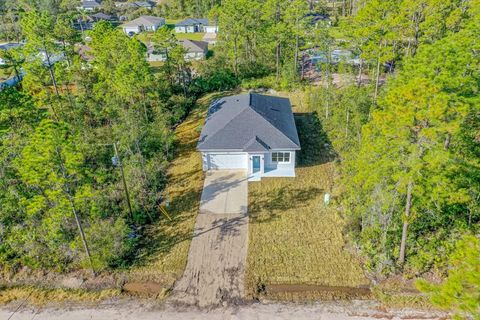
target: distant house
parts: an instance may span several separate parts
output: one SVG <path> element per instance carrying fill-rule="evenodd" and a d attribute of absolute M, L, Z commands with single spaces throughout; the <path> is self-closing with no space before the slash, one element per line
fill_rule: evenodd
<path fill-rule="evenodd" d="M 100 3 L 94 0 L 84 0 L 83 2 L 82 0 L 80 7 L 76 8 L 78 9 L 82 9 L 86 11 L 94 11 L 100 8 Z"/>
<path fill-rule="evenodd" d="M 217 33 L 218 31 L 218 27 L 210 24 L 208 19 L 202 19 L 188 18 L 184 20 L 175 24 L 175 32 L 178 33 L 195 33 L 200 32 L 213 33 Z"/>
<path fill-rule="evenodd" d="M 113 21 L 114 19 L 115 18 L 111 15 L 105 14 L 101 12 L 94 14 L 90 16 L 90 19 L 95 22 L 102 21 Z"/>
<path fill-rule="evenodd" d="M 165 19 L 163 18 L 151 16 L 142 16 L 138 18 L 124 24 L 122 26 L 123 31 L 128 35 L 138 34 L 143 31 L 155 31 L 165 25 Z"/>
<path fill-rule="evenodd" d="M 156 5 L 156 3 L 152 1 L 137 1 L 133 2 L 117 2 L 115 3 L 116 7 L 127 8 L 133 9 L 144 8 L 150 10 L 152 10 Z"/>
<path fill-rule="evenodd" d="M 192 60 L 201 60 L 205 59 L 208 52 L 208 43 L 203 41 L 198 41 L 190 40 L 184 39 L 186 40 L 179 40 L 179 43 L 186 49 L 185 60 L 189 61 Z"/>
<path fill-rule="evenodd" d="M 208 43 L 203 41 L 185 40 L 179 40 L 178 44 L 183 46 L 186 51 L 184 57 L 186 61 L 201 60 L 205 59 L 208 52 Z M 147 61 L 152 62 L 161 61 L 165 61 L 166 57 L 165 53 L 161 52 L 155 52 L 153 45 L 149 45 L 147 48 Z"/>
<path fill-rule="evenodd" d="M 203 171 L 216 170 L 244 170 L 248 172 L 248 180 L 257 181 L 264 177 L 295 177 L 296 152 L 300 150 L 300 143 L 289 99 L 252 93 L 226 97 L 216 101 L 211 105 L 197 145 L 197 150 L 202 153 Z"/>
<path fill-rule="evenodd" d="M 326 14 L 312 13 L 308 13 L 304 18 L 306 19 L 307 23 L 311 25 L 316 27 L 320 25 L 322 25 L 331 26 L 332 22 L 330 16 Z"/>
<path fill-rule="evenodd" d="M 361 58 L 351 50 L 343 49 L 336 49 L 332 50 L 329 54 L 324 51 L 316 49 L 310 49 L 305 51 L 307 57 L 306 61 L 314 66 L 320 64 L 328 63 L 332 64 L 336 64 L 343 63 L 351 65 L 360 65 L 362 62 Z"/>

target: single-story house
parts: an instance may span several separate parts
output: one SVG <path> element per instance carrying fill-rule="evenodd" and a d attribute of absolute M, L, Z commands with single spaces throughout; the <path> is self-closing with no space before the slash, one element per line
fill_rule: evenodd
<path fill-rule="evenodd" d="M 202 155 L 203 170 L 247 170 L 249 181 L 257 181 L 264 177 L 295 177 L 296 151 L 301 149 L 290 101 L 286 98 L 250 93 L 221 98 L 211 105 L 197 146 Z"/>
<path fill-rule="evenodd" d="M 111 21 L 115 20 L 114 17 L 115 16 L 110 15 L 100 12 L 97 13 L 90 16 L 90 20 L 95 21 L 93 22 L 104 21 Z"/>
<path fill-rule="evenodd" d="M 175 32 L 178 33 L 195 33 L 200 32 L 213 33 L 217 33 L 218 31 L 218 27 L 214 25 L 209 24 L 209 20 L 207 19 L 202 19 L 188 18 L 175 24 Z"/>
<path fill-rule="evenodd" d="M 194 60 L 201 60 L 205 59 L 208 52 L 208 43 L 203 41 L 199 41 L 184 39 L 186 40 L 181 40 L 177 41 L 186 49 L 185 58 L 185 60 L 189 61 Z"/>
<path fill-rule="evenodd" d="M 355 54 L 353 51 L 346 49 L 335 49 L 328 53 L 317 48 L 305 50 L 305 53 L 307 56 L 306 62 L 314 66 L 318 64 L 326 63 L 335 64 L 343 63 L 351 65 L 361 65 L 362 61 L 359 55 Z"/>
<path fill-rule="evenodd" d="M 116 2 L 115 5 L 116 7 L 134 9 L 145 8 L 149 10 L 152 10 L 156 5 L 156 3 L 152 1 L 136 1 L 134 2 Z"/>
<path fill-rule="evenodd" d="M 333 25 L 330 16 L 326 14 L 314 13 L 309 13 L 304 17 L 309 25 L 317 27 L 320 25 L 329 26 Z"/>
<path fill-rule="evenodd" d="M 76 8 L 78 9 L 82 9 L 86 11 L 93 11 L 97 10 L 100 6 L 100 3 L 94 0 L 84 0 L 83 2 L 82 0 L 80 7 Z"/>
<path fill-rule="evenodd" d="M 124 24 L 122 26 L 123 31 L 128 35 L 138 34 L 143 31 L 155 31 L 165 25 L 165 19 L 163 18 L 151 16 L 142 16 L 138 18 Z"/>
<path fill-rule="evenodd" d="M 186 40 L 180 40 L 176 43 L 183 46 L 186 51 L 184 57 L 186 61 L 201 60 L 205 59 L 208 52 L 208 43 L 202 41 L 198 41 L 190 40 L 184 39 Z M 153 45 L 147 45 L 147 61 L 151 62 L 162 61 L 166 61 L 166 55 L 161 52 L 155 52 Z"/>

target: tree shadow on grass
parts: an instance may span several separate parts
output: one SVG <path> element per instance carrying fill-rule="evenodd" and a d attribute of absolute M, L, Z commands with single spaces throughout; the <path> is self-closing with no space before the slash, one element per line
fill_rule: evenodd
<path fill-rule="evenodd" d="M 186 220 L 194 219 L 201 193 L 201 188 L 190 188 L 177 197 L 173 198 L 171 203 L 167 211 L 171 218 L 171 222 L 167 217 L 159 214 L 155 222 L 148 226 L 139 233 L 140 237 L 135 245 L 136 249 L 132 252 L 124 259 L 123 263 L 125 267 L 137 266 L 138 267 L 147 265 L 158 260 L 159 255 L 168 254 L 177 244 L 192 239 L 192 229 L 184 226 L 179 228 L 179 225 L 190 223 Z"/>
<path fill-rule="evenodd" d="M 295 208 L 301 208 L 307 206 L 309 201 L 325 191 L 323 189 L 316 187 L 312 187 L 308 188 L 294 188 L 296 189 L 281 188 L 268 192 L 268 195 L 262 199 L 250 204 L 249 209 L 249 214 L 252 219 L 251 223 L 266 223 L 278 218 L 285 211 Z M 255 194 L 252 197 L 261 198 L 261 195 Z M 260 214 L 265 211 L 269 213 L 265 215 Z"/>
<path fill-rule="evenodd" d="M 323 128 L 317 113 L 313 112 L 311 113 L 295 113 L 295 120 L 300 141 L 301 149 L 298 153 L 298 167 L 307 167 L 331 162 L 337 158 L 337 154 L 333 148 L 332 144 Z"/>

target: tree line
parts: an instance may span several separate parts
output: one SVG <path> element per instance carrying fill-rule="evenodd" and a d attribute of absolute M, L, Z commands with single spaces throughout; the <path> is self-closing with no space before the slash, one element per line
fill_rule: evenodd
<path fill-rule="evenodd" d="M 358 251 L 365 259 L 365 269 L 377 280 L 401 271 L 408 278 L 430 271 L 444 272 L 457 242 L 469 235 L 478 235 L 480 226 L 479 97 L 480 58 L 478 49 L 480 5 L 478 1 L 401 0 L 382 1 L 378 0 L 356 1 L 354 8 L 342 13 L 329 24 L 312 24 L 308 17 L 311 10 L 306 1 L 259 1 L 227 0 L 212 13 L 219 17 L 221 42 L 214 58 L 243 81 L 254 78 L 259 87 L 302 88 L 306 93 L 308 103 L 316 110 L 338 156 L 338 168 L 340 172 L 338 204 L 348 223 L 347 232 Z M 346 48 L 358 54 L 361 60 L 359 65 L 335 64 L 330 61 L 319 63 L 318 72 L 323 79 L 319 87 L 310 86 L 302 77 L 302 50 L 312 48 L 328 53 L 337 48 Z M 352 80 L 341 87 L 336 87 L 333 82 L 333 73 Z M 317 13 L 333 12 L 321 4 L 313 10 Z"/>

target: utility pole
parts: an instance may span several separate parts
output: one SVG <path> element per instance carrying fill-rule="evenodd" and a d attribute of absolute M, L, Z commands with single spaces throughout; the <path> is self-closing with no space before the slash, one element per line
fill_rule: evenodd
<path fill-rule="evenodd" d="M 120 169 L 122 177 L 122 180 L 126 197 L 129 211 L 130 218 L 133 223 L 133 214 L 130 199 L 128 189 L 125 178 L 124 171 L 121 159 L 118 152 L 117 146 L 117 142 L 114 142 L 113 144 L 115 153 L 115 157 L 118 162 L 118 165 Z"/>

